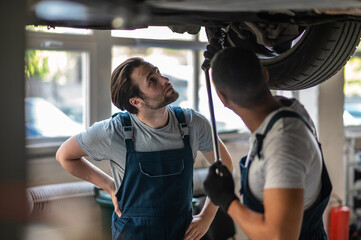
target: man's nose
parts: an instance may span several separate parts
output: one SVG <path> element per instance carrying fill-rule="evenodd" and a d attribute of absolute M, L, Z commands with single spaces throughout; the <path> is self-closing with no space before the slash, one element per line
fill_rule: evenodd
<path fill-rule="evenodd" d="M 167 84 L 169 82 L 169 78 L 163 75 L 161 76 L 162 82 L 162 84 Z"/>

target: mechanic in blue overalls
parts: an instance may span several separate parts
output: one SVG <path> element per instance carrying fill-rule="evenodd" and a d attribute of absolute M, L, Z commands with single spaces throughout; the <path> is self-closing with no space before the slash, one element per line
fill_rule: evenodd
<path fill-rule="evenodd" d="M 111 79 L 111 93 L 112 101 L 120 110 L 128 110 L 114 115 L 109 119 L 95 123 L 87 131 L 72 137 L 63 144 L 58 151 L 57 158 L 64 168 L 72 174 L 78 177 L 93 183 L 108 192 L 112 198 L 115 209 L 112 221 L 112 233 L 113 239 L 129 240 L 158 239 L 180 240 L 187 239 L 200 239 L 207 231 L 218 209 L 208 198 L 199 216 L 192 216 L 193 178 L 193 164 L 198 151 L 202 152 L 204 156 L 210 163 L 214 162 L 212 138 L 210 125 L 206 118 L 193 110 L 167 106 L 178 99 L 179 94 L 173 87 L 168 78 L 162 75 L 158 68 L 140 58 L 130 58 L 122 63 L 113 71 Z M 82 157 L 87 155 L 96 160 L 109 160 L 113 178 L 96 168 L 92 164 Z M 220 151 L 226 165 L 232 172 L 232 164 L 230 156 L 221 142 Z"/>
<path fill-rule="evenodd" d="M 251 147 L 247 156 L 240 161 L 241 173 L 241 195 L 243 195 L 243 205 L 234 192 L 234 183 L 231 174 L 221 162 L 217 162 L 210 167 L 208 175 L 204 183 L 205 191 L 212 201 L 231 216 L 250 239 L 273 239 L 284 240 L 301 239 L 305 240 L 322 239 L 328 239 L 323 225 L 322 216 L 330 197 L 332 186 L 323 159 L 321 148 L 317 139 L 314 126 L 309 116 L 298 100 L 272 96 L 267 84 L 268 78 L 268 72 L 262 66 L 256 55 L 251 51 L 240 48 L 226 48 L 217 53 L 212 61 L 212 79 L 218 94 L 225 106 L 233 110 L 243 121 L 251 132 Z M 213 55 L 208 52 L 218 48 L 210 45 L 205 56 Z"/>

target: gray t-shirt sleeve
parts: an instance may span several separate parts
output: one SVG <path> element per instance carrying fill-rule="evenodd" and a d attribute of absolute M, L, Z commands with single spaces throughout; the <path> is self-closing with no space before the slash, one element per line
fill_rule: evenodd
<path fill-rule="evenodd" d="M 95 123 L 84 132 L 78 134 L 77 139 L 79 146 L 94 160 L 100 161 L 101 160 L 110 159 L 109 153 L 111 141 L 111 133 L 112 133 L 111 129 L 110 119 Z"/>
<path fill-rule="evenodd" d="M 186 111 L 190 111 L 190 114 L 186 114 L 191 118 L 189 120 L 190 126 L 192 129 L 192 133 L 197 140 L 198 144 L 198 150 L 202 152 L 209 152 L 213 150 L 212 137 L 211 127 L 209 121 L 201 114 L 200 113 L 190 109 L 186 109 Z"/>

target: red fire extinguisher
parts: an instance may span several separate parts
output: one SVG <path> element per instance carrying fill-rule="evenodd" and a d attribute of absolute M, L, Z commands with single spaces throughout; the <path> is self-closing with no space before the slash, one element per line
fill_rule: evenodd
<path fill-rule="evenodd" d="M 344 206 L 340 202 L 338 206 L 332 208 L 330 212 L 329 227 L 328 229 L 329 233 L 329 240 L 348 240 L 349 238 L 350 213 L 350 209 L 348 207 Z"/>

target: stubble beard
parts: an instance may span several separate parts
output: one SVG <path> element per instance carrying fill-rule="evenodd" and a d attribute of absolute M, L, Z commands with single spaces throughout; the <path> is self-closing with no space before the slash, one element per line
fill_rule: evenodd
<path fill-rule="evenodd" d="M 175 89 L 171 92 L 173 93 L 169 96 L 166 96 L 162 95 L 154 98 L 142 97 L 142 99 L 147 107 L 154 110 L 164 107 L 176 101 L 179 97 L 179 94 Z"/>

